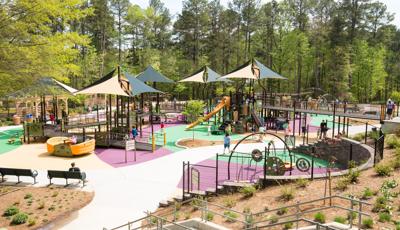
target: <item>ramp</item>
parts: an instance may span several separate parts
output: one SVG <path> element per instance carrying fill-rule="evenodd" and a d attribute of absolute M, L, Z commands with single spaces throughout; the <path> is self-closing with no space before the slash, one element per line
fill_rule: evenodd
<path fill-rule="evenodd" d="M 251 112 L 251 115 L 255 123 L 258 128 L 262 126 L 261 120 L 260 119 L 256 114 L 254 110 Z"/>

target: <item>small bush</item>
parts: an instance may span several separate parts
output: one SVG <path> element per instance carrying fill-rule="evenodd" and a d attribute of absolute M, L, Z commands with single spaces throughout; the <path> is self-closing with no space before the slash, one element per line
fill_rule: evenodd
<path fill-rule="evenodd" d="M 321 212 L 319 212 L 315 214 L 314 217 L 314 221 L 318 222 L 319 223 L 325 223 L 326 219 L 325 214 Z"/>
<path fill-rule="evenodd" d="M 296 182 L 297 187 L 302 188 L 304 188 L 308 186 L 309 182 L 308 180 L 304 178 L 299 178 L 301 179 L 297 179 Z"/>
<path fill-rule="evenodd" d="M 391 148 L 391 149 L 400 147 L 400 140 L 394 135 L 390 135 L 388 136 L 387 136 L 385 141 L 388 147 Z"/>
<path fill-rule="evenodd" d="M 11 222 L 12 225 L 18 225 L 26 223 L 28 219 L 28 215 L 25 213 L 21 212 L 21 213 L 16 214 L 13 218 Z"/>
<path fill-rule="evenodd" d="M 284 226 L 284 228 L 285 230 L 293 228 L 293 224 L 291 221 L 290 223 L 286 223 Z"/>
<path fill-rule="evenodd" d="M 277 223 L 278 221 L 278 217 L 274 215 L 272 216 L 271 216 L 269 220 L 271 224 Z"/>
<path fill-rule="evenodd" d="M 364 140 L 365 136 L 365 134 L 363 133 L 359 133 L 355 135 L 350 138 L 352 139 L 359 142 L 363 140 Z"/>
<path fill-rule="evenodd" d="M 56 191 L 52 194 L 52 197 L 57 197 L 59 193 Z"/>
<path fill-rule="evenodd" d="M 180 202 L 174 202 L 175 209 L 178 211 L 181 209 L 182 205 Z"/>
<path fill-rule="evenodd" d="M 367 219 L 363 219 L 362 224 L 363 228 L 370 229 L 372 229 L 374 224 L 373 219 L 369 218 L 365 218 Z"/>
<path fill-rule="evenodd" d="M 393 168 L 389 165 L 381 163 L 377 164 L 379 165 L 376 165 L 374 169 L 377 175 L 380 176 L 386 176 L 386 177 L 390 176 L 392 171 L 393 171 Z"/>
<path fill-rule="evenodd" d="M 360 175 L 360 171 L 356 170 L 352 168 L 349 169 L 349 174 L 348 172 L 347 176 L 349 183 L 357 183 L 358 181 L 358 179 Z"/>
<path fill-rule="evenodd" d="M 281 190 L 281 192 L 280 199 L 284 201 L 289 201 L 293 199 L 294 199 L 295 195 L 295 190 L 292 188 L 290 187 L 286 187 Z"/>
<path fill-rule="evenodd" d="M 350 220 L 350 219 L 354 221 L 357 217 L 357 213 L 353 211 L 352 212 L 348 212 L 347 215 L 347 220 L 351 221 Z"/>
<path fill-rule="evenodd" d="M 193 199 L 190 203 L 193 208 L 194 211 L 198 210 L 200 206 L 201 207 L 202 205 L 202 201 L 198 199 Z"/>
<path fill-rule="evenodd" d="M 8 207 L 4 212 L 3 215 L 6 216 L 12 216 L 18 213 L 19 213 L 19 209 L 18 208 L 14 206 L 12 206 Z"/>
<path fill-rule="evenodd" d="M 283 215 L 287 213 L 288 212 L 288 208 L 282 208 L 277 211 L 277 215 Z"/>
<path fill-rule="evenodd" d="M 366 187 L 363 191 L 363 193 L 361 197 L 363 199 L 367 199 L 371 198 L 374 194 L 374 193 L 370 188 Z"/>
<path fill-rule="evenodd" d="M 251 213 L 251 208 L 250 207 L 246 207 L 243 209 L 243 213 L 248 213 L 246 214 Z"/>
<path fill-rule="evenodd" d="M 231 223 L 236 222 L 236 218 L 239 216 L 235 213 L 230 211 L 225 211 L 224 214 L 226 217 L 226 222 L 230 222 Z"/>
<path fill-rule="evenodd" d="M 24 199 L 31 199 L 32 198 L 32 194 L 31 193 L 27 193 L 24 197 Z"/>
<path fill-rule="evenodd" d="M 348 169 L 353 169 L 357 167 L 357 163 L 353 160 L 352 160 L 348 162 Z"/>
<path fill-rule="evenodd" d="M 240 189 L 240 193 L 242 193 L 244 198 L 248 198 L 253 196 L 256 191 L 256 188 L 253 186 L 247 186 L 245 187 L 244 187 Z"/>
<path fill-rule="evenodd" d="M 388 222 L 391 220 L 391 216 L 390 214 L 386 212 L 381 212 L 383 213 L 379 213 L 379 216 L 378 221 L 383 223 Z"/>
<path fill-rule="evenodd" d="M 228 207 L 229 208 L 234 208 L 232 207 L 236 206 L 236 202 L 233 198 L 229 197 L 228 197 L 223 200 L 224 206 Z"/>
<path fill-rule="evenodd" d="M 187 212 L 189 213 L 185 213 L 185 220 L 187 220 L 191 218 L 191 213 Z"/>
<path fill-rule="evenodd" d="M 206 220 L 208 221 L 212 221 L 214 218 L 214 214 L 211 212 L 207 212 L 206 216 Z"/>
<path fill-rule="evenodd" d="M 28 222 L 28 226 L 32 226 L 36 224 L 36 220 L 34 219 L 29 219 Z"/>
<path fill-rule="evenodd" d="M 343 177 L 338 179 L 336 184 L 335 189 L 342 191 L 346 190 L 348 187 L 350 183 L 347 177 Z"/>
<path fill-rule="evenodd" d="M 372 209 L 373 212 L 379 212 L 387 209 L 386 208 L 388 202 L 387 198 L 386 198 L 382 196 L 381 196 L 379 197 L 378 197 L 375 201 L 374 205 Z"/>
<path fill-rule="evenodd" d="M 339 216 L 338 216 L 334 218 L 334 222 L 341 223 L 341 224 L 345 224 L 346 222 L 346 218 Z"/>

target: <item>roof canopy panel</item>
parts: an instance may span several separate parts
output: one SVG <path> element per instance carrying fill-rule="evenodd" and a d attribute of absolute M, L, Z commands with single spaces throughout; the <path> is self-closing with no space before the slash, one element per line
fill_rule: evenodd
<path fill-rule="evenodd" d="M 224 79 L 228 78 L 245 79 L 252 79 L 256 80 L 261 79 L 280 79 L 285 80 L 288 78 L 283 77 L 277 73 L 273 71 L 255 59 L 254 59 L 247 62 L 235 70 L 220 78 Z"/>
<path fill-rule="evenodd" d="M 75 93 L 75 95 L 80 94 L 107 94 L 114 95 L 129 96 L 129 94 L 121 87 L 121 83 L 117 76 L 115 75 L 114 77 L 115 70 L 115 69 L 102 78 L 98 80 L 89 86 Z"/>
<path fill-rule="evenodd" d="M 125 72 L 124 74 L 125 76 L 128 80 L 130 84 L 130 87 L 132 95 L 133 96 L 139 95 L 143 93 L 162 93 L 162 91 L 160 91 L 151 87 L 146 84 L 128 73 Z"/>
<path fill-rule="evenodd" d="M 251 61 L 247 62 L 246 63 L 235 70 L 231 72 L 226 75 L 221 77 L 221 79 L 229 79 L 227 78 L 234 79 L 256 79 L 258 78 L 254 75 Z"/>
<path fill-rule="evenodd" d="M 254 59 L 255 64 L 259 69 L 259 78 L 262 79 L 268 79 L 266 78 L 273 79 L 279 79 L 286 80 L 288 79 L 284 77 L 273 71 L 258 61 Z"/>
<path fill-rule="evenodd" d="M 174 81 L 166 77 L 162 74 L 155 70 L 152 66 L 148 66 L 143 72 L 139 74 L 136 78 L 142 81 L 143 82 L 158 82 L 169 83 L 173 83 Z"/>
<path fill-rule="evenodd" d="M 77 90 L 52 78 L 48 77 L 43 77 L 45 78 L 41 78 L 31 85 L 25 88 L 16 91 L 7 95 L 7 97 L 13 97 L 18 98 L 16 97 L 37 96 L 59 95 L 61 94 L 71 94 L 76 92 Z"/>

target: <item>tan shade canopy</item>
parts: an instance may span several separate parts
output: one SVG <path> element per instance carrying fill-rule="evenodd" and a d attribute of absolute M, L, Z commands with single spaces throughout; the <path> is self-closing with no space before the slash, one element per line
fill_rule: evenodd
<path fill-rule="evenodd" d="M 252 65 L 251 63 L 246 66 L 228 74 L 220 78 L 223 79 L 245 79 L 258 79 L 254 73 L 253 75 Z"/>
<path fill-rule="evenodd" d="M 97 81 L 91 85 L 75 93 L 75 95 L 82 94 L 107 94 L 112 95 L 129 96 L 129 95 L 122 87 L 117 75 L 113 75 L 116 71 L 114 70 L 101 79 Z"/>

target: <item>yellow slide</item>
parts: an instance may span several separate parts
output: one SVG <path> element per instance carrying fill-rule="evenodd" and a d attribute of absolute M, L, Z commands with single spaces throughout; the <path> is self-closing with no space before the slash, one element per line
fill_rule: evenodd
<path fill-rule="evenodd" d="M 209 119 L 221 110 L 222 108 L 227 107 L 228 110 L 230 106 L 230 97 L 226 96 L 225 95 L 222 99 L 222 101 L 215 107 L 213 111 L 207 114 L 207 115 L 200 119 L 190 124 L 186 127 L 186 129 L 190 129 L 196 126 L 203 121 L 207 121 Z"/>

